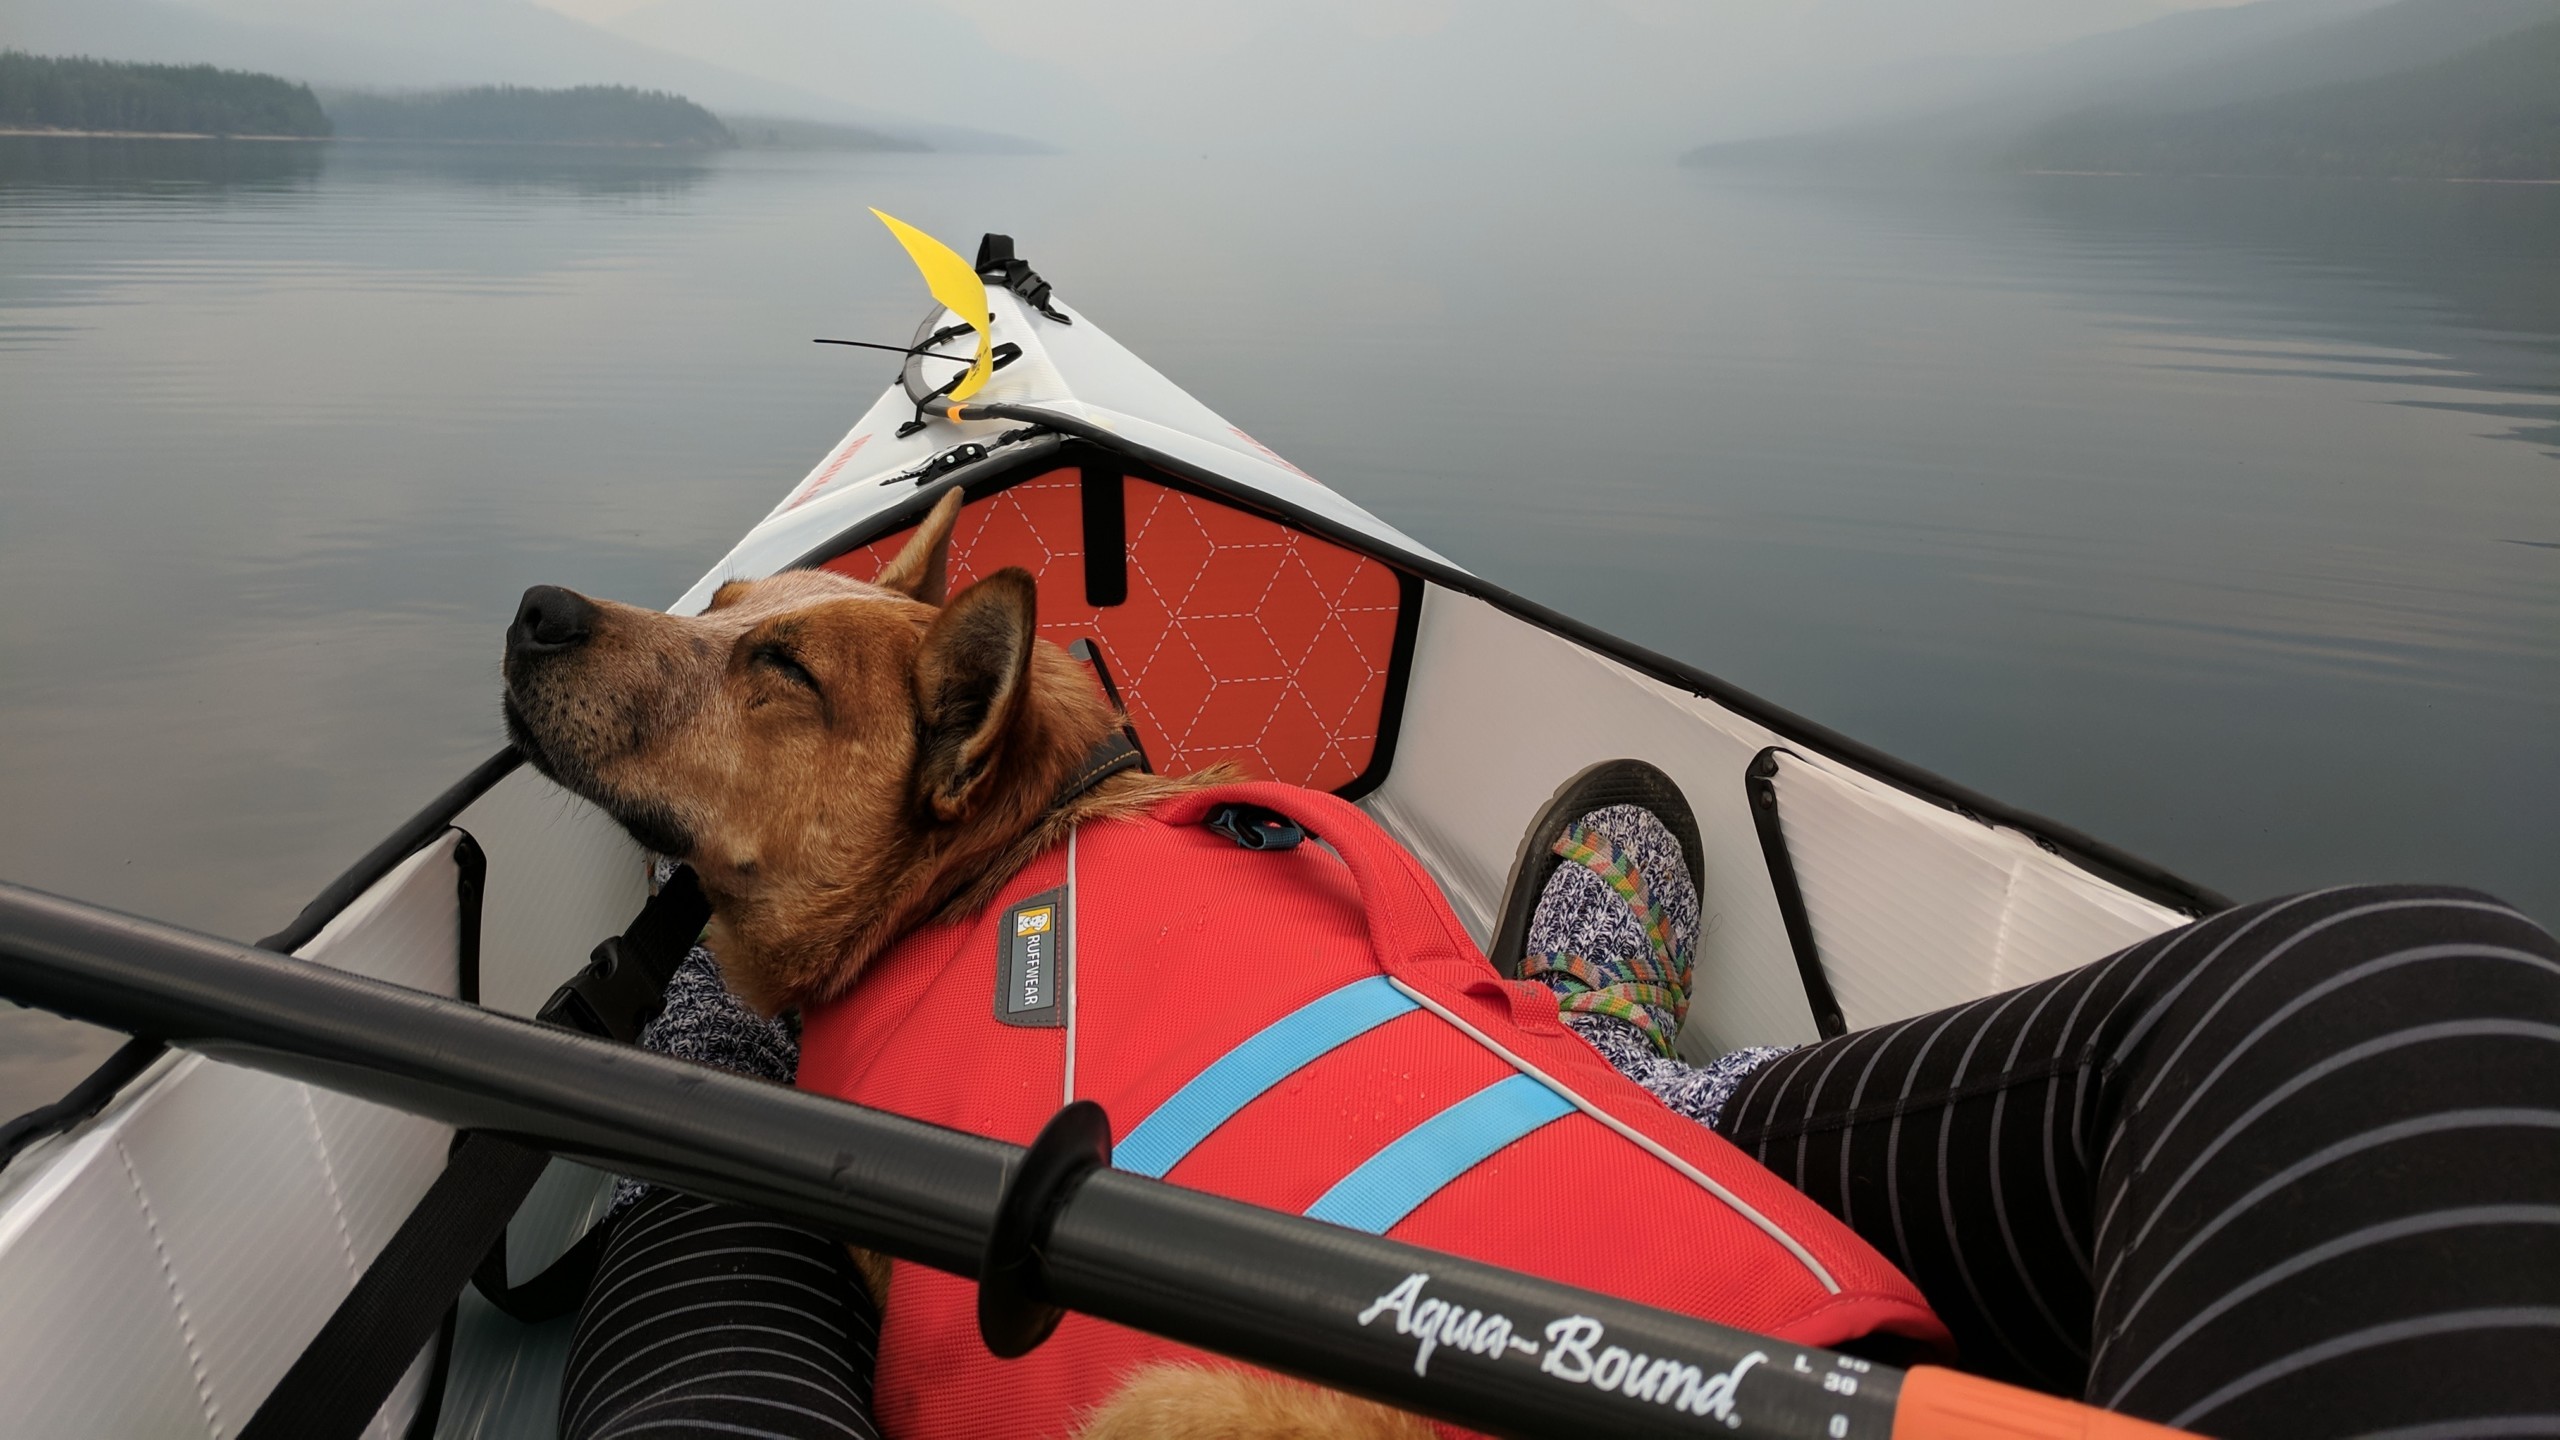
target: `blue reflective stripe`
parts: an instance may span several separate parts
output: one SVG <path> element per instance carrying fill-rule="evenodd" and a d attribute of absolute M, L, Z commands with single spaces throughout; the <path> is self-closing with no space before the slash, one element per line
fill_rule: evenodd
<path fill-rule="evenodd" d="M 1144 1119 L 1114 1148 L 1113 1165 L 1128 1172 L 1160 1179 L 1213 1131 L 1280 1080 L 1340 1045 L 1420 1006 L 1380 976 L 1339 988 L 1276 1020 L 1204 1069 Z"/>
<path fill-rule="evenodd" d="M 1576 1109 L 1571 1102 L 1529 1075 L 1513 1075 L 1469 1096 L 1415 1127 L 1339 1181 L 1305 1212 L 1311 1218 L 1377 1234 L 1384 1233 L 1445 1186 L 1504 1147 Z"/>

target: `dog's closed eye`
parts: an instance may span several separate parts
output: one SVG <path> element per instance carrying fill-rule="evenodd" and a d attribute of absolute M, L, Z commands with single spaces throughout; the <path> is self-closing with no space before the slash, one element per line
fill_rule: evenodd
<path fill-rule="evenodd" d="M 751 662 L 814 694 L 821 690 L 816 677 L 791 651 L 779 644 L 769 643 L 757 648 L 751 655 Z"/>

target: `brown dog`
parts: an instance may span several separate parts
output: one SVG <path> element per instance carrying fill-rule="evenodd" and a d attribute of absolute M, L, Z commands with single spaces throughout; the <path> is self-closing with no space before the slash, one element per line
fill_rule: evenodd
<path fill-rule="evenodd" d="M 552 586 L 529 589 L 508 636 L 504 712 L 510 734 L 537 769 L 610 812 L 643 847 L 690 863 L 714 905 L 709 943 L 735 993 L 766 1013 L 828 1001 L 856 982 L 865 965 L 913 926 L 985 906 L 1008 878 L 1082 822 L 1133 813 L 1187 787 L 1226 777 L 1115 776 L 1061 807 L 1050 804 L 1076 766 L 1121 723 L 1081 665 L 1036 636 L 1036 587 L 1024 570 L 1004 569 L 944 603 L 947 549 L 962 497 L 947 494 L 873 585 L 809 570 L 722 586 L 702 616 L 679 617 L 586 598 Z M 1431 1431 L 1412 1417 L 1268 1376 L 1166 1366 L 1136 1375 L 1080 1432 L 1088 1440 L 1218 1436 L 1220 1440 L 1415 1440 Z"/>

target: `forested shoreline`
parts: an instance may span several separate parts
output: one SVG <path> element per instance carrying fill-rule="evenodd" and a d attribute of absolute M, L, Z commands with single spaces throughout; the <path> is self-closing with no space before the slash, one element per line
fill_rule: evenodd
<path fill-rule="evenodd" d="M 195 65 L 140 64 L 0 50 L 0 131 L 68 134 L 366 140 L 435 143 L 611 145 L 701 149 L 732 149 L 739 141 L 717 116 L 683 96 L 622 86 L 584 86 L 558 89 L 488 86 L 417 93 L 333 92 L 322 98 L 307 85 L 272 75 Z"/>
<path fill-rule="evenodd" d="M 353 92 L 331 96 L 327 106 L 338 135 L 349 138 L 474 143 L 544 143 L 644 145 L 712 149 L 733 148 L 738 142 L 726 125 L 709 111 L 682 96 L 621 86 L 589 86 L 547 90 L 508 86 L 483 87 L 409 95 Z"/>
<path fill-rule="evenodd" d="M 210 65 L 157 65 L 37 56 L 14 50 L 0 50 L 0 128 L 92 132 L 319 138 L 332 134 L 332 121 L 308 86 L 270 75 L 220 69 Z"/>

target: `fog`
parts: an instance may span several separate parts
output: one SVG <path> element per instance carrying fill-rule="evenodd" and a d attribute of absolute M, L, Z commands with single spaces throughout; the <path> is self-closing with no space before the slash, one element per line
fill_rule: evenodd
<path fill-rule="evenodd" d="M 0 44 L 132 59 L 197 59 L 270 69 L 323 85 L 628 83 L 679 90 L 721 111 L 977 127 L 1068 149 L 1310 148 L 1390 153 L 1452 147 L 1564 147 L 1670 157 L 1702 142 L 1812 127 L 1956 92 L 2070 41 L 2217 5 L 2215 0 L 1700 0 L 538 0 L 343 0 L 0 0 Z M 2251 9 L 2353 10 L 2358 0 L 2267 0 Z"/>

